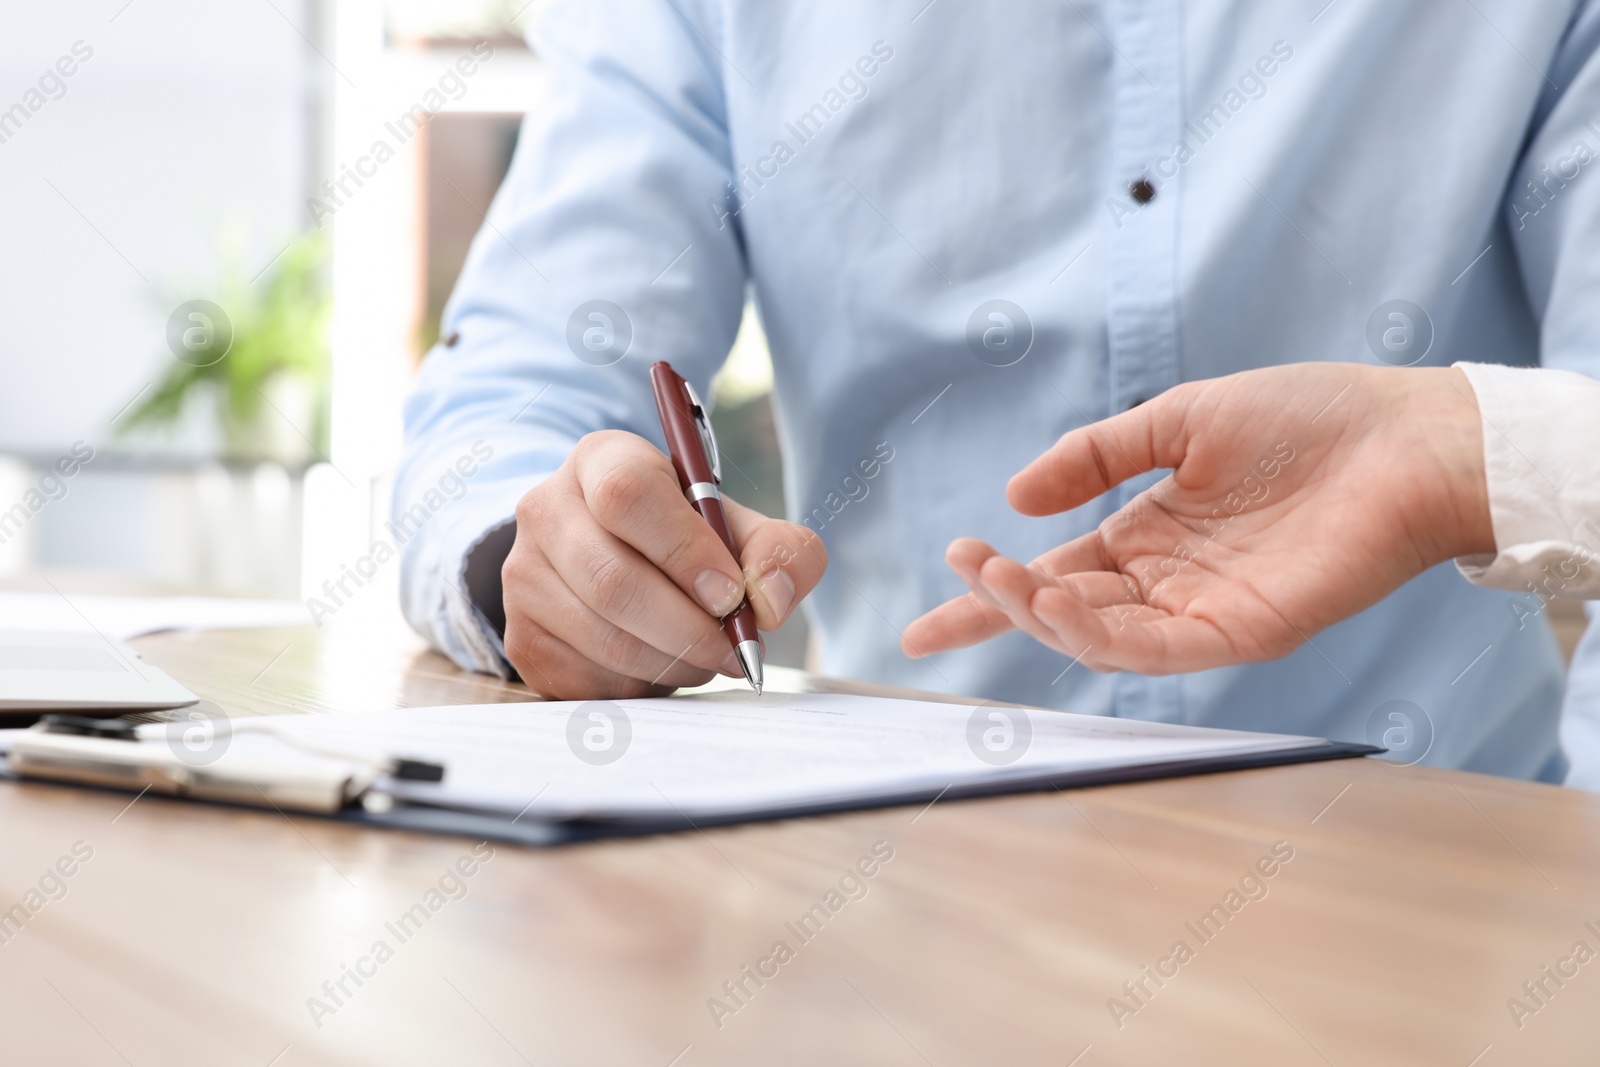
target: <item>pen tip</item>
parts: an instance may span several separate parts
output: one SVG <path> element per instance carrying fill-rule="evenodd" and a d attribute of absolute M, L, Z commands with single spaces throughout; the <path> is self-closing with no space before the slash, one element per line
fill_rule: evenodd
<path fill-rule="evenodd" d="M 736 650 L 745 675 L 758 696 L 761 694 L 764 682 L 760 646 L 758 641 L 748 640 L 739 643 Z"/>

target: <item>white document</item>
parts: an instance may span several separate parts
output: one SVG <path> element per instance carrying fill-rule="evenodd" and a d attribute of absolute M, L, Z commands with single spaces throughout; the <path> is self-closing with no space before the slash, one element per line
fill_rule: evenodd
<path fill-rule="evenodd" d="M 728 693 L 610 702 L 536 702 L 407 709 L 370 713 L 271 717 L 240 721 L 241 728 L 270 730 L 321 747 L 378 758 L 407 756 L 441 762 L 448 768 L 443 783 L 385 782 L 384 790 L 404 800 L 543 821 L 589 818 L 612 820 L 710 819 L 961 790 L 1007 781 L 1329 747 L 1322 739 L 1219 730 L 983 704 L 974 706 L 831 694 Z"/>
<path fill-rule="evenodd" d="M 63 633 L 97 633 L 118 641 L 166 630 L 262 628 L 307 625 L 311 621 L 307 607 L 296 601 L 177 596 L 144 597 L 79 594 L 0 592 L 0 630 Z"/>

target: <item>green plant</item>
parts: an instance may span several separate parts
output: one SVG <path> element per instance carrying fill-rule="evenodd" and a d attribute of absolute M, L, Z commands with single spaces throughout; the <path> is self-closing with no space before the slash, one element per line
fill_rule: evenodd
<path fill-rule="evenodd" d="M 219 393 L 218 411 L 229 452 L 236 458 L 258 458 L 263 448 L 259 431 L 265 419 L 285 417 L 272 409 L 268 391 L 278 378 L 288 377 L 308 389 L 312 398 L 311 424 L 293 427 L 319 452 L 325 451 L 329 355 L 326 332 L 331 304 L 327 281 L 327 240 L 321 231 L 310 231 L 294 239 L 265 273 L 252 282 L 234 267 L 227 270 L 218 304 L 226 321 L 214 324 L 208 315 L 203 333 L 177 327 L 184 344 L 175 344 L 171 324 L 168 337 L 175 357 L 155 387 L 121 422 L 120 431 L 171 426 L 198 392 L 209 387 Z"/>

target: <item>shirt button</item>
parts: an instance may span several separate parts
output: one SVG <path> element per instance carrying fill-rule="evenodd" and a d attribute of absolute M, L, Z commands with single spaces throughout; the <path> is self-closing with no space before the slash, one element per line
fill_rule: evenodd
<path fill-rule="evenodd" d="M 1141 178 L 1130 184 L 1130 193 L 1134 200 L 1141 204 L 1147 204 L 1155 198 L 1156 190 L 1154 186 L 1148 179 Z"/>
<path fill-rule="evenodd" d="M 448 348 L 456 347 L 460 340 L 460 332 L 456 331 L 447 336 L 444 340 L 444 346 Z"/>

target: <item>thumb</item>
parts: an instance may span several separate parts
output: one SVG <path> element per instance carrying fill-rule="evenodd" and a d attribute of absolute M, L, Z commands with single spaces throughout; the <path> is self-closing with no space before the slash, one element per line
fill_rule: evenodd
<path fill-rule="evenodd" d="M 801 600 L 812 591 L 824 574 L 827 564 L 827 552 L 821 537 L 805 526 L 769 517 L 724 498 L 724 504 L 744 574 L 747 593 L 755 614 L 758 628 L 765 631 L 777 630 Z"/>
<path fill-rule="evenodd" d="M 1013 508 L 1025 515 L 1048 515 L 1075 508 L 1099 496 L 1132 477 L 1156 469 L 1177 467 L 1183 460 L 1189 441 L 1187 413 L 1198 391 L 1187 383 L 1122 413 L 1068 433 L 1013 478 L 1008 485 L 1007 496 Z"/>

